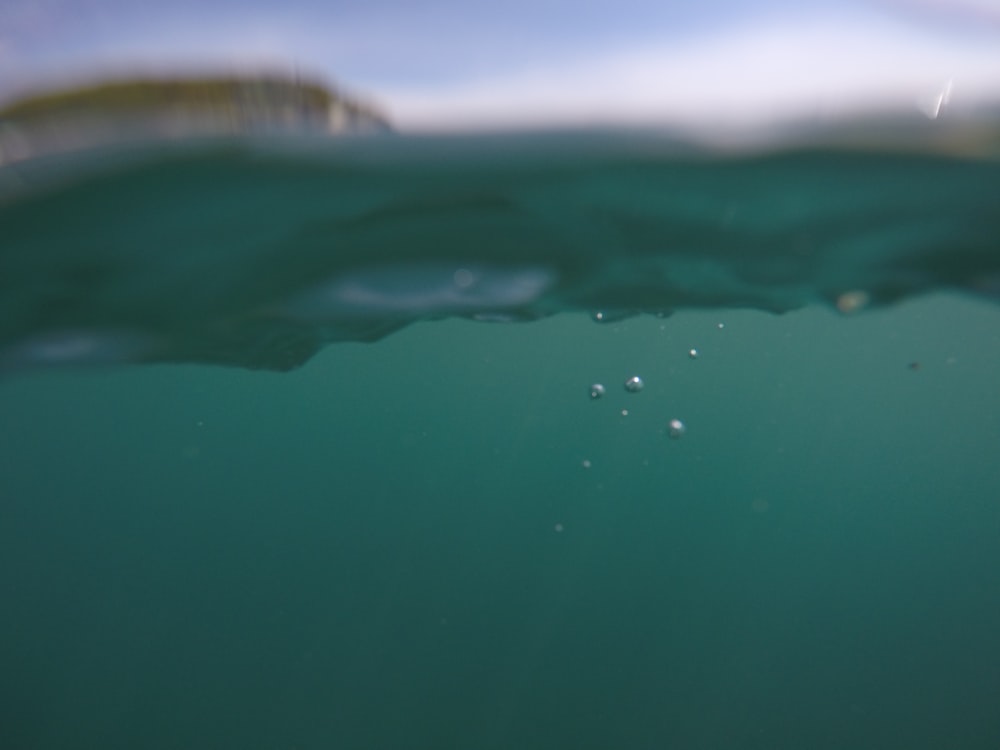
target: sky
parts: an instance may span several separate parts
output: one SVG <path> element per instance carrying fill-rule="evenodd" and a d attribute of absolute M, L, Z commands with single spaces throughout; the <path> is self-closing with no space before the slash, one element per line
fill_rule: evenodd
<path fill-rule="evenodd" d="M 375 102 L 403 129 L 471 129 L 527 125 L 699 123 L 723 121 L 750 125 L 782 118 L 835 116 L 860 109 L 912 108 L 936 117 L 945 105 L 956 109 L 1000 100 L 1000 0 L 711 0 L 679 2 L 668 0 L 363 0 L 268 0 L 172 0 L 159 6 L 127 0 L 0 0 L 0 100 L 33 90 L 106 76 L 239 70 L 295 72 L 318 77 Z"/>

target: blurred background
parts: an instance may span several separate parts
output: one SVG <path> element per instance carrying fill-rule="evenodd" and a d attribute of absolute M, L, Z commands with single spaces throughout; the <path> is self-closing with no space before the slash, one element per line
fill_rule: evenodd
<path fill-rule="evenodd" d="M 568 0 L 509 0 L 503 4 L 449 0 L 294 1 L 276 4 L 257 0 L 179 1 L 156 5 L 115 0 L 5 0 L 0 5 L 0 102 L 42 88 L 111 77 L 233 71 L 302 74 L 318 77 L 371 98 L 403 129 L 475 128 L 520 125 L 695 123 L 724 120 L 736 125 L 766 122 L 776 118 L 841 116 L 856 110 L 919 109 L 935 117 L 944 105 L 969 109 L 1000 99 L 1000 2 L 993 0 L 825 0 L 804 4 L 787 0 L 713 0 L 697 3 L 632 0 L 582 3 Z"/>

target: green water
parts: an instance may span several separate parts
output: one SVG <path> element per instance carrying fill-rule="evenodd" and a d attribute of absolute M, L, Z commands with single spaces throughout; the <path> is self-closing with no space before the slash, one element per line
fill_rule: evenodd
<path fill-rule="evenodd" d="M 576 313 L 516 326 L 453 321 L 417 324 L 373 344 L 336 343 L 299 370 L 281 374 L 169 365 L 29 374 L 0 381 L 0 743 L 7 750 L 62 748 L 411 748 L 444 749 L 983 748 L 1000 748 L 1000 388 L 1000 308 L 964 298 L 937 296 L 847 318 L 814 307 L 779 317 L 744 311 L 712 311 L 599 325 Z M 637 373 L 647 384 L 640 394 L 626 394 L 621 383 Z M 663 434 L 674 416 L 688 427 L 680 441 Z M 603 400 L 588 399 L 593 381 L 608 386 Z"/>
<path fill-rule="evenodd" d="M 85 363 L 198 363 L 285 371 L 305 364 L 329 343 L 374 341 L 411 323 L 454 316 L 524 321 L 569 311 L 615 315 L 726 308 L 790 311 L 812 304 L 841 305 L 844 295 L 859 295 L 873 308 L 948 290 L 995 300 L 1000 296 L 1000 160 L 989 154 L 950 153 L 933 147 L 785 146 L 747 153 L 693 149 L 655 132 L 564 132 L 487 136 L 182 140 L 139 148 L 100 149 L 31 159 L 0 167 L 0 375 Z"/>

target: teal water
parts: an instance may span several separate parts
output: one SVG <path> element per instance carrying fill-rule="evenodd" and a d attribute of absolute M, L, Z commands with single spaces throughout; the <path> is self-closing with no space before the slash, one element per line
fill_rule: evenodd
<path fill-rule="evenodd" d="M 597 324 L 579 312 L 523 324 L 491 325 L 460 319 L 416 323 L 373 344 L 336 343 L 290 373 L 186 365 L 153 365 L 33 372 L 0 380 L 0 747 L 19 750 L 57 748 L 721 748 L 995 748 L 1000 746 L 1000 462 L 1000 308 L 966 296 L 937 294 L 847 317 L 814 305 L 782 316 L 721 308 Z M 676 416 L 688 429 L 679 441 L 665 436 L 666 423 Z M 644 378 L 644 391 L 630 395 L 621 385 L 633 374 Z M 607 385 L 604 399 L 588 398 L 593 381 Z"/>
<path fill-rule="evenodd" d="M 738 150 L 702 148 L 653 133 L 545 133 L 458 137 L 198 139 L 33 157 L 0 165 L 0 749 L 146 748 L 706 749 L 1000 748 L 1000 389 L 1000 174 L 994 121 L 954 132 L 934 121 L 879 145 L 850 130 Z M 634 375 L 646 384 L 637 394 L 623 388 Z"/>
<path fill-rule="evenodd" d="M 457 317 L 493 321 L 528 321 L 567 311 L 603 312 L 607 319 L 644 312 L 665 315 L 680 309 L 747 308 L 783 312 L 818 303 L 852 311 L 952 289 L 994 301 L 1000 296 L 1000 164 L 994 120 L 972 134 L 921 118 L 922 139 L 868 141 L 851 131 L 730 150 L 684 143 L 657 132 L 568 132 L 439 137 L 249 138 L 198 139 L 44 156 L 0 166 L 0 375 L 64 365 L 131 362 L 191 362 L 283 371 L 301 366 L 330 342 L 377 340 L 417 321 Z"/>

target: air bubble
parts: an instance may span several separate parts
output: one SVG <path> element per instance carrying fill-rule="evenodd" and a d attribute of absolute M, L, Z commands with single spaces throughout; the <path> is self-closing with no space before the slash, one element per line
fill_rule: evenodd
<path fill-rule="evenodd" d="M 590 398 L 594 400 L 602 398 L 605 394 L 605 387 L 599 383 L 595 383 L 590 386 Z"/>
<path fill-rule="evenodd" d="M 686 427 L 680 419 L 674 418 L 669 421 L 668 426 L 668 434 L 671 439 L 679 439 L 686 433 Z"/>
<path fill-rule="evenodd" d="M 644 385 L 642 379 L 638 376 L 634 376 L 626 380 L 624 386 L 625 390 L 631 393 L 638 393 L 643 389 Z"/>

